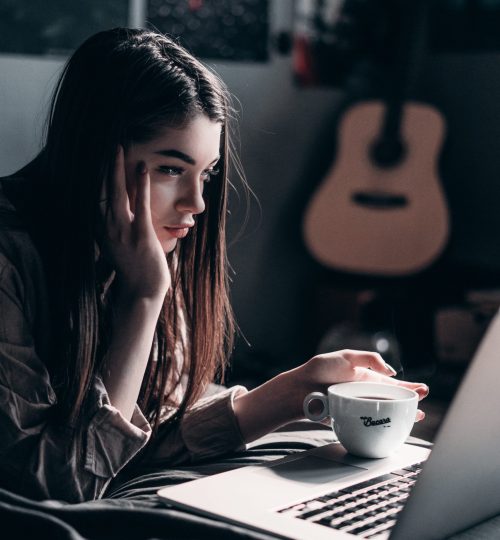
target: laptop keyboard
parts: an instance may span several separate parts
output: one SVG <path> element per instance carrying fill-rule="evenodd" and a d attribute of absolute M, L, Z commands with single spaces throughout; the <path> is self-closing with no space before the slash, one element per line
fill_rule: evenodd
<path fill-rule="evenodd" d="M 396 522 L 398 514 L 403 507 L 413 485 L 422 468 L 422 462 L 348 487 L 338 491 L 333 492 L 278 510 L 278 512 L 365 538 L 378 539 L 388 538 L 390 530 Z"/>

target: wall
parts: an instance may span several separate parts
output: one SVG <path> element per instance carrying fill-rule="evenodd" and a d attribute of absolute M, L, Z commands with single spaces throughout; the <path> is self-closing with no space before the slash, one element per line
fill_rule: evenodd
<path fill-rule="evenodd" d="M 296 192 L 300 191 L 307 153 L 330 112 L 340 98 L 338 92 L 323 89 L 302 91 L 294 87 L 291 76 L 290 59 L 273 53 L 270 62 L 264 64 L 224 63 L 207 62 L 218 71 L 240 103 L 240 134 L 243 162 L 248 181 L 258 197 L 262 210 L 253 202 L 250 222 L 242 238 L 230 248 L 230 257 L 234 270 L 232 294 L 236 313 L 242 331 L 253 348 L 248 348 L 242 338 L 237 350 L 241 356 L 261 352 L 273 363 L 299 362 L 296 353 L 300 339 L 300 328 L 306 315 L 300 311 L 304 278 L 304 254 L 301 249 L 298 210 L 291 212 Z M 0 109 L 0 176 L 11 173 L 36 154 L 39 147 L 47 104 L 54 82 L 66 59 L 0 55 Z M 231 231 L 237 232 L 243 215 L 243 205 L 233 207 L 235 221 Z M 273 24 L 282 23 L 288 14 L 278 13 L 278 19 L 274 18 Z"/>
<path fill-rule="evenodd" d="M 29 57 L 10 55 L 0 55 L 0 175 L 5 175 L 11 173 L 37 153 L 40 143 L 46 111 L 46 105 L 49 98 L 58 73 L 63 64 L 63 60 L 35 57 Z"/>
<path fill-rule="evenodd" d="M 239 340 L 235 358 L 251 371 L 250 363 L 270 373 L 279 367 L 297 365 L 313 350 L 305 337 L 314 315 L 310 294 L 318 275 L 318 268 L 305 252 L 300 235 L 301 218 L 307 196 L 317 184 L 334 154 L 335 125 L 333 119 L 343 98 L 340 92 L 329 89 L 298 89 L 292 84 L 290 58 L 273 54 L 270 62 L 263 64 L 213 64 L 240 102 L 240 126 L 242 157 L 248 180 L 260 200 L 261 210 L 253 203 L 250 222 L 242 238 L 230 248 L 230 259 L 234 269 L 232 292 L 235 310 L 242 332 L 252 347 Z M 441 173 L 452 212 L 453 228 L 447 260 L 461 267 L 484 267 L 494 272 L 500 268 L 500 250 L 496 246 L 500 230 L 500 214 L 496 209 L 500 196 L 500 153 L 496 150 L 500 140 L 500 56 L 496 54 L 442 56 L 430 58 L 423 69 L 419 93 L 437 105 L 447 117 L 448 137 L 442 154 Z M 39 143 L 47 99 L 64 58 L 0 56 L 0 174 L 9 174 L 36 153 Z M 233 204 L 234 232 L 242 218 L 242 206 Z"/>

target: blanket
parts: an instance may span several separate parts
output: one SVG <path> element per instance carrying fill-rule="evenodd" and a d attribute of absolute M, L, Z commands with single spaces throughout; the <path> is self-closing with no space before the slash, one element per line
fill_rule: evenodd
<path fill-rule="evenodd" d="M 300 424 L 298 428 L 272 433 L 251 444 L 245 452 L 236 453 L 213 460 L 173 469 L 167 465 L 152 468 L 144 464 L 121 475 L 111 485 L 103 499 L 77 504 L 71 504 L 55 500 L 34 501 L 0 488 L 0 539 L 5 540 L 16 539 L 81 540 L 276 540 L 276 537 L 199 515 L 170 506 L 157 495 L 157 491 L 162 487 L 188 481 L 248 465 L 260 464 L 331 442 L 333 438 L 332 430 L 325 426 Z M 489 540 L 500 537 L 500 515 L 459 534 L 453 536 L 451 540 Z M 420 439 L 415 439 L 415 444 L 424 444 Z"/>
<path fill-rule="evenodd" d="M 9 539 L 91 540 L 194 540 L 201 539 L 234 540 L 238 539 L 271 540 L 275 537 L 171 507 L 157 495 L 157 491 L 162 487 L 192 480 L 247 465 L 254 465 L 281 458 L 293 453 L 331 442 L 332 430 L 317 425 L 315 429 L 272 433 L 250 445 L 246 451 L 189 466 L 172 469 L 167 466 L 151 468 L 144 464 L 121 475 L 111 485 L 103 499 L 76 504 L 71 504 L 55 500 L 34 501 L 0 488 L 0 537 L 5 540 Z"/>

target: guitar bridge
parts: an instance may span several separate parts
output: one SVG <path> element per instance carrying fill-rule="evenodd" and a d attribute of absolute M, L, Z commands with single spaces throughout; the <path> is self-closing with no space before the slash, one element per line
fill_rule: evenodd
<path fill-rule="evenodd" d="M 357 192 L 352 195 L 352 199 L 357 205 L 379 210 L 387 210 L 403 208 L 409 204 L 406 196 L 382 191 L 373 191 L 371 192 Z"/>

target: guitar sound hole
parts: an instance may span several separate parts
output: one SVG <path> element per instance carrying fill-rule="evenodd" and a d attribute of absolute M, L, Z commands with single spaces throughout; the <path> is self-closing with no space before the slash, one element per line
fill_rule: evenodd
<path fill-rule="evenodd" d="M 374 163 L 380 167 L 387 168 L 396 166 L 405 158 L 407 150 L 406 146 L 403 141 L 398 138 L 394 138 L 385 140 L 383 139 L 373 144 L 370 151 L 370 157 Z"/>
<path fill-rule="evenodd" d="M 378 192 L 357 192 L 352 195 L 352 200 L 358 205 L 375 209 L 386 210 L 403 208 L 408 205 L 408 200 L 404 195 L 400 195 L 376 191 Z"/>

